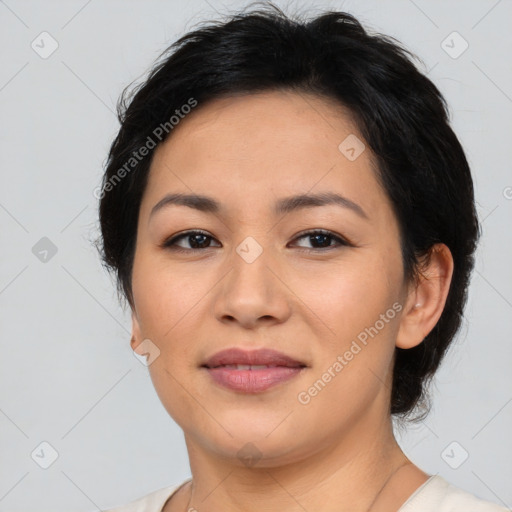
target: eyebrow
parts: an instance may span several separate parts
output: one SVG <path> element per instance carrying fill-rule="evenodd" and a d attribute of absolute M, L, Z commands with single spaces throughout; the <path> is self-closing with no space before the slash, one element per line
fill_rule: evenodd
<path fill-rule="evenodd" d="M 310 194 L 302 194 L 289 197 L 278 200 L 274 206 L 274 215 L 284 214 L 303 209 L 308 208 L 330 205 L 335 205 L 352 210 L 359 216 L 368 220 L 369 217 L 361 206 L 349 199 L 339 194 L 330 192 Z M 208 213 L 219 213 L 222 209 L 221 203 L 210 197 L 204 195 L 175 193 L 173 194 L 168 194 L 155 204 L 150 213 L 150 218 L 158 211 L 170 205 L 179 205 L 184 206 Z"/>

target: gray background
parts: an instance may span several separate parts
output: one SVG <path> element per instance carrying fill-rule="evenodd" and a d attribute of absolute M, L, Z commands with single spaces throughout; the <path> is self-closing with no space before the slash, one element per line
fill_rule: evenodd
<path fill-rule="evenodd" d="M 97 234 L 97 203 L 92 191 L 98 186 L 108 147 L 118 128 L 113 107 L 124 85 L 143 75 L 165 47 L 197 23 L 248 3 L 208 1 L 28 1 L 0 0 L 0 110 L 0 152 L 2 179 L 0 194 L 0 323 L 2 348 L 0 362 L 0 511 L 92 511 L 128 502 L 160 487 L 180 483 L 190 475 L 182 432 L 165 411 L 152 386 L 148 372 L 130 351 L 130 317 L 117 303 L 113 284 L 102 268 L 91 241 Z M 484 232 L 471 285 L 464 325 L 433 386 L 435 406 L 427 420 L 398 434 L 406 452 L 420 467 L 484 498 L 512 506 L 512 383 L 511 366 L 512 293 L 511 246 L 512 184 L 510 135 L 512 131 L 511 36 L 512 2 L 508 0 L 446 2 L 418 0 L 275 3 L 281 7 L 348 10 L 374 29 L 396 37 L 422 58 L 431 78 L 446 96 L 452 112 L 453 125 L 464 146 L 474 174 L 478 209 Z M 31 48 L 32 41 L 40 42 L 44 30 L 58 42 L 58 49 L 45 60 Z M 43 440 L 53 446 L 59 456 L 47 470 L 39 466 L 51 455 Z M 37 254 L 48 242 L 46 236 L 58 252 Z M 455 59 L 466 40 L 468 49 Z"/>

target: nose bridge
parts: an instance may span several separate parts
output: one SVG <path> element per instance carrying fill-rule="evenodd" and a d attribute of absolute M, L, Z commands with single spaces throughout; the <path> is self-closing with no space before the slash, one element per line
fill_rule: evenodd
<path fill-rule="evenodd" d="M 235 247 L 229 259 L 230 270 L 223 281 L 216 298 L 215 313 L 219 320 L 229 318 L 247 326 L 252 325 L 260 319 L 264 318 L 282 321 L 288 315 L 288 305 L 286 295 L 280 282 L 276 277 L 271 269 L 276 263 L 271 253 L 271 249 L 265 247 L 254 236 L 247 236 Z M 259 240 L 264 241 L 262 235 Z"/>
<path fill-rule="evenodd" d="M 239 280 L 247 281 L 255 289 L 261 286 L 263 288 L 269 276 L 269 271 L 267 267 L 271 259 L 271 250 L 267 245 L 263 246 L 262 236 L 258 237 L 260 242 L 253 236 L 247 236 L 243 241 L 236 246 L 232 259 L 233 269 L 235 274 Z"/>
<path fill-rule="evenodd" d="M 247 236 L 235 247 L 230 259 L 230 265 L 232 265 L 232 271 L 228 281 L 229 292 L 237 295 L 246 302 L 252 298 L 255 304 L 258 300 L 267 302 L 271 297 L 273 284 L 270 282 L 274 277 L 267 267 L 270 263 L 270 249 L 263 246 L 262 236 L 258 236 L 260 243 L 254 236 Z"/>

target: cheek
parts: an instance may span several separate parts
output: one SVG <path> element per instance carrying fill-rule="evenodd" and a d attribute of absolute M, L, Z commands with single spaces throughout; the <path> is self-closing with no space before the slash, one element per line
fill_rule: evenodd
<path fill-rule="evenodd" d="M 184 328 L 198 313 L 198 307 L 208 288 L 197 276 L 197 270 L 195 279 L 188 270 L 184 272 L 179 268 L 170 268 L 159 258 L 152 257 L 141 254 L 134 262 L 132 282 L 135 304 L 144 336 L 157 340 L 162 344 L 164 349 L 169 349 L 171 345 L 170 341 L 176 342 Z"/>
<path fill-rule="evenodd" d="M 192 417 L 196 412 L 195 410 L 197 405 L 191 398 L 190 391 L 193 391 L 186 379 L 188 372 L 184 373 L 183 368 L 180 364 L 174 365 L 169 365 L 169 359 L 164 353 L 149 366 L 149 371 L 153 386 L 161 402 L 171 417 L 180 425 L 187 417 Z"/>
<path fill-rule="evenodd" d="M 317 311 L 323 323 L 330 328 L 317 333 L 316 364 L 306 385 L 300 390 L 308 404 L 304 409 L 310 417 L 317 416 L 320 423 L 327 422 L 342 425 L 346 419 L 363 413 L 377 397 L 388 391 L 387 386 L 391 373 L 399 314 L 394 296 L 386 278 L 377 272 L 371 272 L 363 268 L 357 271 L 352 268 L 350 272 L 339 273 L 330 277 L 328 289 L 323 293 L 310 293 L 304 300 L 312 310 Z M 325 418 L 326 411 L 330 411 L 329 418 Z M 308 288 L 304 286 L 304 294 Z"/>
<path fill-rule="evenodd" d="M 381 258 L 368 252 L 359 258 L 353 255 L 345 260 L 341 259 L 328 265 L 313 267 L 296 274 L 291 287 L 302 305 L 297 307 L 311 312 L 310 317 L 315 323 L 322 338 L 331 342 L 334 346 L 356 336 L 367 327 L 373 325 L 393 304 L 398 296 L 396 269 L 390 268 L 388 263 Z"/>
<path fill-rule="evenodd" d="M 187 391 L 190 387 L 190 373 L 195 370 L 196 356 L 192 333 L 197 330 L 201 296 L 205 295 L 205 289 L 199 289 L 197 282 L 180 272 L 166 268 L 157 258 L 145 257 L 141 253 L 134 261 L 132 284 L 136 310 L 143 338 L 148 338 L 155 343 L 160 351 L 159 356 L 149 365 L 148 369 L 156 392 L 170 416 L 180 425 L 185 418 L 195 414 L 194 403 Z"/>
<path fill-rule="evenodd" d="M 368 402 L 382 390 L 383 382 L 387 381 L 390 375 L 401 306 L 397 301 L 398 294 L 397 289 L 400 267 L 395 266 L 383 256 L 368 252 L 359 258 L 339 263 L 327 273 L 315 272 L 297 280 L 297 289 L 303 301 L 321 320 L 312 315 L 319 330 L 315 333 L 318 339 L 317 364 L 311 379 L 311 385 L 320 380 L 317 388 L 324 389 L 323 384 L 327 383 L 320 399 L 315 401 L 316 407 L 323 403 L 326 408 L 329 402 L 343 404 L 345 411 L 357 409 Z"/>

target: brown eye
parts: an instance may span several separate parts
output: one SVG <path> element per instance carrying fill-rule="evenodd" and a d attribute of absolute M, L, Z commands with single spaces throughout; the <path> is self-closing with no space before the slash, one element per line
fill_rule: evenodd
<path fill-rule="evenodd" d="M 339 236 L 329 231 L 325 230 L 314 230 L 302 234 L 294 240 L 307 239 L 313 247 L 306 247 L 303 249 L 310 250 L 318 250 L 335 248 L 337 246 L 350 246 L 351 244 L 347 241 Z M 335 245 L 330 244 L 334 240 Z"/>
<path fill-rule="evenodd" d="M 210 242 L 215 239 L 206 232 L 195 230 L 182 233 L 167 240 L 162 245 L 162 247 L 178 251 L 187 252 L 210 248 Z M 184 242 L 186 246 L 180 245 L 178 243 Z"/>
<path fill-rule="evenodd" d="M 191 230 L 172 237 L 164 242 L 161 247 L 171 250 L 181 252 L 189 252 L 202 250 L 212 248 L 211 242 L 215 239 L 206 232 L 198 230 Z M 313 247 L 303 247 L 304 250 L 311 251 L 322 251 L 322 249 L 331 249 L 342 246 L 353 246 L 348 241 L 332 232 L 325 230 L 314 230 L 302 233 L 296 240 L 306 239 Z"/>

